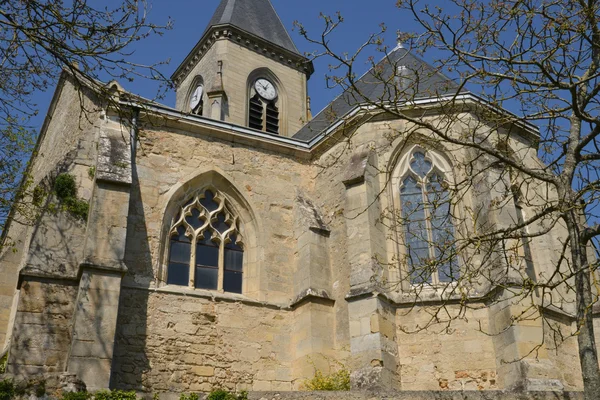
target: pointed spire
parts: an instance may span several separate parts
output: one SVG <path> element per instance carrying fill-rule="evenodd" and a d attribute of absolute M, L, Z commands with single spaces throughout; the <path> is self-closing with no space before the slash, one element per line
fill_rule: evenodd
<path fill-rule="evenodd" d="M 245 31 L 286 49 L 287 50 L 299 54 L 299 52 L 271 3 L 270 0 L 222 0 L 210 22 L 205 33 L 214 26 L 223 25 L 233 25 Z"/>

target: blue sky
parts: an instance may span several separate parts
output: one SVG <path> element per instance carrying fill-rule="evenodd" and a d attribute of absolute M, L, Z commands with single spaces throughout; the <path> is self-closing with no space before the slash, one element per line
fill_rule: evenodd
<path fill-rule="evenodd" d="M 292 25 L 297 19 L 311 32 L 317 35 L 322 31 L 323 23 L 319 16 L 321 12 L 332 15 L 340 11 L 346 20 L 335 36 L 334 44 L 337 52 L 354 52 L 370 34 L 379 31 L 379 24 L 384 23 L 388 26 L 387 41 L 393 48 L 397 29 L 409 30 L 412 26 L 412 17 L 403 15 L 395 6 L 395 0 L 302 0 L 271 0 L 274 6 L 295 43 L 301 52 L 310 52 L 317 49 L 302 38 Z M 170 76 L 201 37 L 220 0 L 189 1 L 185 0 L 150 0 L 152 7 L 149 19 L 158 24 L 164 24 L 169 16 L 174 22 L 174 28 L 161 36 L 154 35 L 143 41 L 135 43 L 131 60 L 137 62 L 149 64 L 170 59 L 170 64 L 163 66 L 161 70 L 166 76 Z M 326 89 L 324 76 L 327 72 L 328 61 L 322 60 L 315 64 L 316 71 L 309 81 L 309 93 L 311 97 L 313 113 L 317 113 L 335 97 L 336 93 Z M 139 79 L 133 82 L 121 82 L 127 90 L 152 99 L 159 88 L 155 82 Z M 33 121 L 35 126 L 40 127 L 52 95 L 51 93 L 39 93 L 37 100 L 41 115 Z M 169 106 L 174 106 L 175 94 L 171 92 L 162 102 Z M 361 64 L 360 74 L 368 67 Z M 116 0 L 109 1 L 115 4 Z"/>

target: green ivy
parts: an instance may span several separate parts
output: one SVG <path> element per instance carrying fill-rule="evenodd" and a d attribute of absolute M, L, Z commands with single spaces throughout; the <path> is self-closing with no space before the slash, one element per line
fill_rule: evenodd
<path fill-rule="evenodd" d="M 68 392 L 62 394 L 62 400 L 89 400 L 93 397 L 91 393 L 87 392 Z"/>
<path fill-rule="evenodd" d="M 14 398 L 16 393 L 15 392 L 15 386 L 12 380 L 3 380 L 5 381 L 0 381 L 0 400 L 10 400 Z"/>
<path fill-rule="evenodd" d="M 218 389 L 211 392 L 208 396 L 206 400 L 248 400 L 248 393 L 245 391 L 240 392 L 240 394 L 236 395 L 227 391 L 220 389 Z M 185 399 L 180 399 L 183 400 Z"/>
<path fill-rule="evenodd" d="M 0 360 L 0 374 L 2 374 L 6 373 L 7 366 L 8 362 L 8 353 L 6 353 Z"/>
<path fill-rule="evenodd" d="M 75 179 L 71 174 L 63 173 L 56 177 L 54 186 L 54 190 L 58 198 L 61 202 L 61 206 L 63 210 L 68 212 L 76 218 L 83 221 L 87 220 L 89 212 L 89 204 L 85 201 L 77 198 L 77 189 Z"/>
<path fill-rule="evenodd" d="M 117 390 L 109 391 L 106 390 L 95 393 L 94 398 L 96 400 L 137 400 L 137 395 L 135 391 L 127 391 Z"/>
<path fill-rule="evenodd" d="M 64 173 L 57 176 L 54 186 L 55 191 L 58 198 L 63 201 L 70 198 L 76 198 L 77 190 L 75 178 L 71 174 Z"/>

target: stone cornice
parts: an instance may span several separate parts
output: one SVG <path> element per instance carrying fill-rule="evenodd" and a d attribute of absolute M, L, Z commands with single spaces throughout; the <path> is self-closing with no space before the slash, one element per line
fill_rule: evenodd
<path fill-rule="evenodd" d="M 196 64 L 212 46 L 217 40 L 229 40 L 259 54 L 272 59 L 282 64 L 306 74 L 309 79 L 315 69 L 312 62 L 305 57 L 290 51 L 234 26 L 228 24 L 226 25 L 216 25 L 207 31 L 170 78 L 177 88 L 186 77 L 187 77 Z"/>

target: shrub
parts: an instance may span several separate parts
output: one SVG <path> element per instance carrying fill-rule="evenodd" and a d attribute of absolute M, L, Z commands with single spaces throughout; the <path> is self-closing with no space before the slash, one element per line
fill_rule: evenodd
<path fill-rule="evenodd" d="M 8 360 L 8 353 L 6 353 L 0 360 L 0 374 L 4 374 L 6 371 Z"/>
<path fill-rule="evenodd" d="M 14 398 L 15 396 L 15 386 L 12 380 L 3 380 L 5 381 L 0 381 L 0 400 L 10 400 Z"/>
<path fill-rule="evenodd" d="M 89 204 L 85 201 L 81 200 L 77 198 L 77 189 L 75 179 L 71 174 L 63 173 L 56 178 L 54 186 L 54 190 L 58 198 L 62 204 L 62 209 L 69 212 L 74 217 L 83 221 L 87 220 L 89 211 Z"/>
<path fill-rule="evenodd" d="M 236 395 L 227 391 L 221 389 L 217 389 L 217 390 L 212 391 L 208 396 L 206 400 L 246 400 L 248 399 L 247 392 L 245 391 L 240 392 L 240 394 Z"/>
<path fill-rule="evenodd" d="M 103 390 L 95 393 L 94 398 L 96 400 L 137 400 L 137 395 L 135 391 L 131 391 L 113 390 L 114 391 Z"/>
<path fill-rule="evenodd" d="M 83 221 L 87 220 L 89 212 L 89 204 L 85 201 L 79 199 L 73 198 L 67 198 L 64 203 L 65 209 L 71 213 L 75 217 Z"/>
<path fill-rule="evenodd" d="M 198 394 L 194 393 L 192 393 L 188 395 L 184 394 L 181 394 L 180 399 L 181 400 L 199 400 L 199 398 Z"/>
<path fill-rule="evenodd" d="M 77 191 L 75 179 L 71 174 L 64 173 L 57 176 L 54 187 L 57 196 L 60 200 L 64 200 L 76 197 Z"/>
<path fill-rule="evenodd" d="M 341 367 L 338 371 L 325 375 L 321 371 L 317 369 L 313 378 L 305 381 L 303 387 L 304 390 L 311 391 L 349 391 L 351 387 L 350 382 L 350 373 L 345 367 Z"/>
<path fill-rule="evenodd" d="M 89 400 L 92 398 L 92 394 L 87 392 L 68 392 L 62 394 L 62 400 Z"/>

